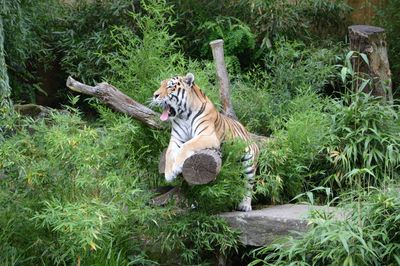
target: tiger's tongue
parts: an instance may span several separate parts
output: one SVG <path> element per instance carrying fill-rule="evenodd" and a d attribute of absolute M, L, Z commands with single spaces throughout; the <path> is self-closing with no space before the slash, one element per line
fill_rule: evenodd
<path fill-rule="evenodd" d="M 169 117 L 169 112 L 170 108 L 168 105 L 164 110 L 160 117 L 161 121 L 166 121 Z"/>

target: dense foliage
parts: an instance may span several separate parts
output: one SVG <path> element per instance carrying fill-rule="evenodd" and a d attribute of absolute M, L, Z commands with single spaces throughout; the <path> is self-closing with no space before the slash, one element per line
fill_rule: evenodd
<path fill-rule="evenodd" d="M 375 22 L 379 25 L 383 27 L 387 33 L 387 36 L 389 59 L 391 66 L 394 83 L 395 81 L 396 87 L 394 88 L 398 88 L 400 81 L 400 61 L 399 57 L 400 49 L 400 35 L 398 34 L 400 30 L 400 19 L 398 10 L 400 9 L 400 0 L 390 0 L 381 5 L 374 7 L 377 14 L 375 17 Z"/>
<path fill-rule="evenodd" d="M 96 100 L 69 95 L 63 85 L 68 74 L 88 83 L 106 80 L 139 102 L 147 103 L 161 80 L 177 74 L 195 73 L 196 82 L 218 106 L 218 87 L 208 42 L 217 38 L 224 38 L 227 64 L 231 79 L 233 104 L 240 121 L 252 132 L 271 137 L 261 150 L 255 188 L 255 203 L 266 204 L 299 200 L 298 194 L 323 187 L 342 200 L 338 204 L 355 215 L 340 223 L 315 213 L 313 229 L 301 239 L 266 247 L 258 251 L 254 263 L 285 265 L 294 260 L 308 265 L 351 264 L 388 264 L 398 262 L 398 196 L 387 184 L 396 184 L 399 177 L 400 131 L 399 107 L 361 92 L 354 93 L 358 78 L 348 66 L 354 53 L 346 51 L 343 39 L 349 7 L 342 0 L 268 1 L 168 1 L 99 1 L 19 0 L 2 2 L 0 32 L 0 93 L 6 92 L 8 75 L 14 102 L 32 102 L 60 107 L 37 117 L 22 117 L 6 108 L 0 124 L 0 260 L 5 265 L 71 264 L 92 265 L 194 265 L 214 265 L 220 255 L 228 256 L 239 250 L 238 233 L 215 215 L 219 212 L 233 210 L 245 194 L 239 161 L 244 148 L 244 143 L 226 143 L 223 147 L 223 166 L 217 180 L 210 184 L 190 187 L 180 179 L 171 184 L 181 188 L 183 198 L 176 198 L 163 206 L 152 205 L 152 199 L 166 183 L 157 171 L 159 155 L 168 144 L 168 131 L 154 131 L 123 115 L 113 112 Z M 332 196 L 317 192 L 312 198 L 322 204 Z M 397 1 L 390 1 L 381 14 L 391 14 Z M 398 56 L 395 46 L 390 50 L 395 72 Z M 397 28 L 394 23 L 387 33 L 392 39 Z M 360 86 L 366 86 L 368 81 L 361 79 Z M 92 110 L 89 116 L 81 110 Z"/>
<path fill-rule="evenodd" d="M 370 191 L 353 193 L 339 205 L 344 209 L 344 213 L 338 214 L 340 218 L 321 212 L 314 212 L 311 218 L 312 229 L 298 238 L 291 238 L 284 242 L 274 244 L 256 251 L 255 253 L 259 258 L 255 259 L 250 265 L 354 265 L 398 265 L 400 261 L 399 229 L 400 225 L 400 202 L 398 186 L 389 186 L 382 189 L 370 188 Z M 353 203 L 355 193 L 358 199 Z"/>

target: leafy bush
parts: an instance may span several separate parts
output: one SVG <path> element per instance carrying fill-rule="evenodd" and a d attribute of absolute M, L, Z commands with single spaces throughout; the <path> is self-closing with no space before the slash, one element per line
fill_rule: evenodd
<path fill-rule="evenodd" d="M 265 58 L 267 69 L 257 67 L 244 76 L 243 79 L 235 83 L 232 92 L 233 102 L 240 120 L 244 122 L 251 131 L 260 133 L 267 136 L 276 130 L 282 129 L 285 122 L 292 113 L 289 107 L 291 101 L 301 95 L 306 102 L 303 106 L 308 111 L 307 103 L 313 106 L 316 104 L 309 102 L 306 95 L 310 95 L 310 99 L 315 99 L 315 92 L 324 92 L 326 86 L 330 86 L 337 78 L 336 74 L 337 70 L 334 65 L 339 51 L 335 49 L 331 49 L 308 47 L 302 42 L 294 41 L 287 41 L 281 39 Z M 250 98 L 252 102 L 251 106 L 248 103 Z M 302 112 L 303 108 L 299 108 L 298 111 Z M 319 101 L 323 98 L 315 100 Z"/>
<path fill-rule="evenodd" d="M 207 21 L 199 27 L 200 35 L 201 31 L 205 31 L 204 35 L 207 35 L 207 39 L 203 40 L 203 44 L 202 55 L 209 58 L 211 53 L 209 43 L 214 40 L 219 39 L 224 39 L 224 53 L 229 56 L 238 56 L 242 55 L 250 49 L 250 50 L 254 49 L 255 43 L 255 38 L 249 27 L 238 19 L 231 17 L 218 17 L 213 21 Z"/>
<path fill-rule="evenodd" d="M 35 97 L 35 93 L 42 92 L 40 85 L 42 81 L 41 73 L 52 67 L 51 64 L 56 56 L 55 50 L 50 48 L 53 37 L 49 32 L 57 31 L 57 23 L 55 23 L 57 17 L 61 16 L 59 1 L 51 0 L 40 1 L 38 4 L 36 1 L 25 1 L 18 0 L 14 1 L 3 1 L 0 14 L 4 20 L 4 46 L 8 73 L 10 78 L 10 84 L 12 88 L 12 96 L 19 101 L 33 101 Z"/>
<path fill-rule="evenodd" d="M 58 87 L 64 86 L 66 75 L 74 75 L 86 82 L 100 81 L 107 71 L 107 63 L 102 55 L 111 51 L 112 43 L 110 32 L 114 25 L 122 24 L 130 26 L 127 14 L 135 8 L 130 1 L 75 1 L 69 2 L 53 0 L 38 1 L 6 1 L 5 7 L 1 12 L 4 18 L 6 59 L 12 88 L 13 97 L 16 101 L 29 102 L 34 102 L 39 95 L 43 95 L 53 99 L 49 102 L 66 101 L 65 93 L 58 91 Z"/>
<path fill-rule="evenodd" d="M 334 145 L 328 148 L 328 152 L 332 163 L 334 167 L 334 173 L 325 180 L 332 186 L 335 185 L 346 188 L 358 186 L 378 186 L 388 179 L 394 179 L 398 174 L 400 144 L 398 106 L 394 106 L 383 104 L 380 99 L 361 92 L 346 95 L 341 99 L 333 101 L 329 108 L 332 115 L 332 121 L 334 133 L 332 136 Z"/>
<path fill-rule="evenodd" d="M 239 236 L 238 232 L 229 227 L 223 219 L 200 212 L 194 212 L 179 216 L 177 220 L 170 220 L 162 226 L 162 230 L 160 236 L 157 240 L 161 245 L 161 250 L 171 255 L 170 261 L 172 259 L 180 261 L 185 264 L 192 265 L 207 265 L 207 262 L 211 262 L 215 259 L 215 255 L 227 255 L 233 250 L 237 250 Z M 214 254 L 217 250 L 218 254 Z"/>
<path fill-rule="evenodd" d="M 108 72 L 109 74 L 107 62 L 104 56 L 114 50 L 111 33 L 114 27 L 121 25 L 134 29 L 136 25 L 132 24 L 130 18 L 129 14 L 135 10 L 135 6 L 128 0 L 118 1 L 76 1 L 70 4 L 64 4 L 62 7 L 64 15 L 60 23 L 60 29 L 56 34 L 57 37 L 55 45 L 62 52 L 61 66 L 65 73 L 78 77 L 85 82 L 101 81 Z"/>
<path fill-rule="evenodd" d="M 124 239 L 136 229 L 127 229 L 138 223 L 137 210 L 142 209 L 142 217 L 152 213 L 156 213 L 157 209 L 146 208 L 144 204 L 151 194 L 141 189 L 138 179 L 144 174 L 137 162 L 142 154 L 136 152 L 138 127 L 126 117 L 113 117 L 114 125 L 106 128 L 93 128 L 84 123 L 74 111 L 70 109 L 71 114 L 51 113 L 51 119 L 40 121 L 25 120 L 14 136 L 2 141 L 0 149 L 2 160 L 0 168 L 3 176 L 1 181 L 2 201 L 1 220 L 2 228 L 10 227 L 10 231 L 6 231 L 2 240 L 4 247 L 8 246 L 20 256 L 15 261 L 35 264 L 44 261 L 62 264 L 88 258 L 98 249 L 106 249 L 114 242 L 113 249 L 124 253 L 135 246 L 124 245 Z M 10 254 L 2 252 L 1 256 L 6 260 Z"/>
<path fill-rule="evenodd" d="M 177 24 L 173 30 L 183 39 L 183 48 L 186 53 L 194 57 L 205 56 L 204 41 L 216 37 L 225 37 L 230 40 L 235 39 L 234 44 L 238 43 L 237 36 L 249 36 L 247 29 L 251 29 L 252 34 L 256 39 L 255 53 L 248 53 L 236 54 L 239 58 L 242 65 L 248 67 L 255 63 L 260 63 L 259 56 L 272 47 L 274 40 L 283 37 L 291 39 L 315 40 L 319 38 L 309 38 L 317 36 L 324 40 L 333 37 L 342 37 L 346 31 L 346 18 L 350 10 L 349 6 L 343 0 L 331 1 L 316 0 L 299 1 L 281 0 L 267 1 L 251 1 L 247 0 L 235 1 L 226 1 L 222 4 L 215 1 L 185 1 L 173 0 L 168 1 L 175 6 L 177 17 Z M 235 24 L 228 24 L 228 27 L 221 27 L 219 22 L 222 18 L 224 23 L 231 21 L 234 17 L 239 27 L 230 26 Z M 241 47 L 253 52 L 252 42 L 242 43 Z M 224 33 L 215 34 L 215 29 L 225 29 Z"/>
<path fill-rule="evenodd" d="M 185 63 L 183 56 L 178 53 L 173 53 L 176 51 L 177 39 L 169 32 L 169 28 L 175 23 L 172 16 L 173 9 L 162 2 L 154 1 L 147 5 L 143 5 L 144 14 L 131 14 L 133 21 L 137 24 L 140 35 L 135 34 L 127 27 L 117 27 L 112 32 L 112 36 L 115 52 L 110 55 L 105 57 L 111 69 L 110 82 L 130 95 L 139 101 L 144 102 L 151 98 L 152 94 L 158 87 L 160 81 L 171 75 L 176 74 L 174 71 Z"/>
<path fill-rule="evenodd" d="M 0 167 L 0 202 L 3 207 L 0 211 L 0 226 L 4 229 L 0 235 L 2 253 L 0 259 L 11 264 L 19 263 L 34 264 L 42 262 L 48 264 L 61 264 L 80 263 L 90 265 L 116 264 L 120 261 L 150 265 L 167 260 L 159 254 L 165 254 L 179 262 L 200 262 L 215 259 L 212 255 L 216 252 L 228 253 L 235 250 L 238 243 L 237 233 L 228 227 L 224 221 L 211 216 L 204 206 L 198 205 L 200 210 L 195 210 L 190 213 L 183 213 L 174 206 L 159 208 L 148 204 L 152 195 L 150 188 L 159 184 L 162 178 L 156 173 L 160 146 L 149 133 L 128 118 L 101 108 L 102 126 L 96 127 L 89 125 L 82 120 L 76 110 L 69 108 L 67 113 L 52 112 L 46 120 L 23 119 L 15 129 L 14 135 L 1 140 L 0 153 L 2 160 Z M 226 188 L 226 181 L 219 181 L 224 190 L 238 185 L 232 183 Z M 216 205 L 219 209 L 223 204 L 222 196 L 218 195 Z M 217 195 L 209 189 L 203 196 L 213 199 L 210 195 Z M 171 256 L 181 249 L 183 255 L 179 257 Z M 160 247 L 160 238 L 168 244 Z M 227 174 L 233 171 L 224 170 Z"/>
<path fill-rule="evenodd" d="M 400 227 L 400 199 L 398 195 L 398 186 L 392 186 L 388 188 L 376 189 L 371 188 L 370 191 L 358 194 L 359 201 L 354 202 L 352 197 L 341 205 L 347 218 L 336 220 L 333 216 L 322 213 L 314 213 L 311 218 L 312 226 L 308 232 L 301 234 L 296 238 L 291 237 L 285 241 L 261 248 L 255 252 L 257 258 L 249 265 L 375 265 L 398 265 L 400 261 L 399 231 Z"/>
<path fill-rule="evenodd" d="M 329 137 L 331 132 L 328 115 L 322 112 L 322 106 L 317 97 L 311 100 L 309 94 L 295 99 L 290 105 L 290 109 L 292 114 L 284 124 L 284 129 L 275 132 L 272 140 L 268 142 L 262 150 L 259 160 L 260 173 L 258 177 L 256 186 L 257 192 L 267 196 L 274 202 L 281 202 L 284 200 L 289 200 L 303 191 L 317 184 L 324 170 L 321 166 L 323 162 L 322 150 L 329 144 Z M 304 108 L 303 110 L 297 108 Z"/>

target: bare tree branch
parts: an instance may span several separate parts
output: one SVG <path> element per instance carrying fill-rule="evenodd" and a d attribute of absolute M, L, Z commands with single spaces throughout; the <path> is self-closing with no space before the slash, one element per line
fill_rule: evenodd
<path fill-rule="evenodd" d="M 96 97 L 109 106 L 113 109 L 120 112 L 124 113 L 142 122 L 148 126 L 155 129 L 163 129 L 164 127 L 159 119 L 160 114 L 157 113 L 145 106 L 135 101 L 129 97 L 124 94 L 116 88 L 109 84 L 104 82 L 96 85 L 97 86 L 90 86 L 77 81 L 71 77 L 68 77 L 66 84 L 68 88 L 74 91 Z"/>

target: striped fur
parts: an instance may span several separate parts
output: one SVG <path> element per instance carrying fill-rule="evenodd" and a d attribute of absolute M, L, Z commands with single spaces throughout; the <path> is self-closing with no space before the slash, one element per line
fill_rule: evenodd
<path fill-rule="evenodd" d="M 165 112 L 170 113 L 167 117 L 172 122 L 171 137 L 166 156 L 166 162 L 165 177 L 167 181 L 173 181 L 177 175 L 181 173 L 183 164 L 185 160 L 199 150 L 209 148 L 215 148 L 219 149 L 223 141 L 238 138 L 250 143 L 246 148 L 246 152 L 242 159 L 245 174 L 248 180 L 248 193 L 237 209 L 244 211 L 251 211 L 251 194 L 256 167 L 256 163 L 259 150 L 256 144 L 251 142 L 249 134 L 241 123 L 218 112 L 215 106 L 194 82 L 194 75 L 190 73 L 184 77 L 178 76 L 171 79 L 162 81 L 160 87 L 154 94 L 153 103 L 157 104 L 163 107 Z"/>

